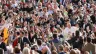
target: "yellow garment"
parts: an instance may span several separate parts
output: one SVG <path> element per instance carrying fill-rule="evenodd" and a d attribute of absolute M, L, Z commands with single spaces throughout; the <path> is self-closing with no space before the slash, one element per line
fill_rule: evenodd
<path fill-rule="evenodd" d="M 8 38 L 9 34 L 8 33 L 8 29 L 6 28 L 4 28 L 3 33 L 4 34 L 3 38 L 6 45 L 8 42 Z"/>

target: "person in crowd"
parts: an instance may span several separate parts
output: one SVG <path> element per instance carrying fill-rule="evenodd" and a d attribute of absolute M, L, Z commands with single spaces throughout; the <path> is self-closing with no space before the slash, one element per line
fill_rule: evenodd
<path fill-rule="evenodd" d="M 24 45 L 25 45 L 23 50 L 23 54 L 32 54 L 29 52 L 31 52 L 29 47 L 28 44 L 25 43 Z"/>
<path fill-rule="evenodd" d="M 84 54 L 91 54 L 87 51 L 85 51 Z"/>
<path fill-rule="evenodd" d="M 62 43 L 61 42 L 58 37 L 58 34 L 53 34 L 53 40 L 52 41 L 55 47 L 58 48 L 58 45 Z"/>
<path fill-rule="evenodd" d="M 87 37 L 87 43 L 83 48 L 84 51 L 87 51 L 93 54 L 95 54 L 96 52 L 96 45 L 92 43 L 92 39 L 89 37 Z"/>
<path fill-rule="evenodd" d="M 39 47 L 37 51 L 39 51 L 40 54 L 48 54 L 46 53 L 51 54 L 51 52 L 47 45 L 43 44 L 42 40 L 40 38 L 39 40 L 38 38 L 37 43 Z"/>
<path fill-rule="evenodd" d="M 76 53 L 75 49 L 71 49 L 70 54 L 76 54 Z"/>
<path fill-rule="evenodd" d="M 14 49 L 14 54 L 21 54 L 21 50 L 16 46 Z"/>
<path fill-rule="evenodd" d="M 59 54 L 65 54 L 63 45 L 60 45 L 58 48 Z"/>
<path fill-rule="evenodd" d="M 7 51 L 6 45 L 3 41 L 3 39 L 0 35 L 0 48 L 4 50 L 5 51 Z"/>
<path fill-rule="evenodd" d="M 52 54 L 59 54 L 54 50 L 53 49 Z"/>

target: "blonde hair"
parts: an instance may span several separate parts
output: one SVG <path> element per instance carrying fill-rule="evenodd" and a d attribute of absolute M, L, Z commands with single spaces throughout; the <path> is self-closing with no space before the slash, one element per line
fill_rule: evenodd
<path fill-rule="evenodd" d="M 30 49 L 27 47 L 26 46 L 23 50 L 23 54 L 30 54 Z"/>

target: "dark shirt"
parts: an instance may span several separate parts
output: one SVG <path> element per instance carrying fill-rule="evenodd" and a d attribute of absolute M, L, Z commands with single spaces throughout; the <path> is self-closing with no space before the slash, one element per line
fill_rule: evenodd
<path fill-rule="evenodd" d="M 59 39 L 53 39 L 54 44 L 55 43 L 59 43 L 60 42 Z"/>
<path fill-rule="evenodd" d="M 1 48 L 5 51 L 7 51 L 7 50 L 6 46 L 4 42 L 1 42 L 0 47 Z"/>
<path fill-rule="evenodd" d="M 65 52 L 61 52 L 58 54 L 65 54 Z"/>

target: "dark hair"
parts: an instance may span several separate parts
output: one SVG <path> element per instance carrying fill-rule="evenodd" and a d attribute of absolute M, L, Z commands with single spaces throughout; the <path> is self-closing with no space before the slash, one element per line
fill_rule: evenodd
<path fill-rule="evenodd" d="M 53 34 L 53 38 L 56 39 L 57 38 L 57 34 Z"/>
<path fill-rule="evenodd" d="M 78 38 L 80 34 L 78 30 L 77 30 L 75 34 L 76 34 L 76 35 Z"/>
<path fill-rule="evenodd" d="M 22 30 L 21 33 L 22 34 L 24 35 L 25 34 Z"/>
<path fill-rule="evenodd" d="M 18 36 L 19 34 L 20 36 L 20 32 L 16 32 Z"/>
<path fill-rule="evenodd" d="M 96 32 L 94 32 L 95 37 L 96 36 Z"/>
<path fill-rule="evenodd" d="M 37 42 L 38 45 L 41 45 L 42 44 L 42 40 L 40 39 L 38 39 Z"/>
<path fill-rule="evenodd" d="M 91 38 L 89 37 L 87 37 L 87 42 L 90 43 L 91 42 Z"/>

